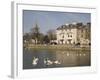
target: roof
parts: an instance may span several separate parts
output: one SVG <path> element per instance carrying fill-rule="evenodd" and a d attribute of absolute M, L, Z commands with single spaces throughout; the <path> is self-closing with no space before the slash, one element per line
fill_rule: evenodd
<path fill-rule="evenodd" d="M 84 28 L 88 26 L 89 28 L 91 25 L 91 23 L 87 23 L 85 26 L 83 23 L 75 23 L 71 24 L 66 24 L 68 25 L 64 24 L 66 25 L 61 25 L 61 26 L 57 28 L 57 30 L 70 29 L 75 28 L 80 29 Z"/>

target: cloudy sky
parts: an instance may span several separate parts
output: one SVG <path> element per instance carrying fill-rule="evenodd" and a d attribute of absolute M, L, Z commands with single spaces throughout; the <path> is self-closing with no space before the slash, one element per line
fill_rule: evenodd
<path fill-rule="evenodd" d="M 76 22 L 81 22 L 85 24 L 88 22 L 91 22 L 91 15 L 88 13 L 82 13 L 68 12 L 56 12 L 52 11 L 54 12 L 50 11 L 40 11 L 28 10 L 24 10 L 23 13 L 23 32 L 25 33 L 30 32 L 30 29 L 34 27 L 36 23 L 37 23 L 40 28 L 40 32 L 45 33 L 49 30 L 51 29 L 55 29 L 63 24 L 71 23 Z"/>

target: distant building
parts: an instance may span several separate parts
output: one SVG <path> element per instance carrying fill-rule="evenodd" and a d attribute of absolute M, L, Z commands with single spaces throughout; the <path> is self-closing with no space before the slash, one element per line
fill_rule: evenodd
<path fill-rule="evenodd" d="M 66 24 L 61 26 L 56 29 L 56 33 L 57 41 L 56 40 L 57 44 L 79 44 L 77 43 L 82 44 L 89 44 L 91 40 L 91 34 L 90 36 L 91 32 L 91 23 L 88 23 L 84 25 L 83 23 L 75 23 L 71 24 Z"/>

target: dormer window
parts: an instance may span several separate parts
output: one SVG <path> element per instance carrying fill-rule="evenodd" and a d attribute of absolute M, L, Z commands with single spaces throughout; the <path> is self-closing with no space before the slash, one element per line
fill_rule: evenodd
<path fill-rule="evenodd" d="M 71 29 L 68 30 L 71 31 Z"/>

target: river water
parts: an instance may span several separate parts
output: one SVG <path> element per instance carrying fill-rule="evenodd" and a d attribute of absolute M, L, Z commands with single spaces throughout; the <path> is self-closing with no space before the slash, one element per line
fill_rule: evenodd
<path fill-rule="evenodd" d="M 28 49 L 24 49 L 23 52 L 23 69 L 35 69 L 46 68 L 50 68 L 65 67 L 77 67 L 81 66 L 79 67 L 86 66 L 90 66 L 91 64 L 91 57 L 90 53 L 92 52 L 88 51 L 71 51 L 55 50 L 36 50 Z M 35 59 L 38 59 L 36 63 L 35 64 Z M 47 63 L 48 60 L 50 64 Z"/>

